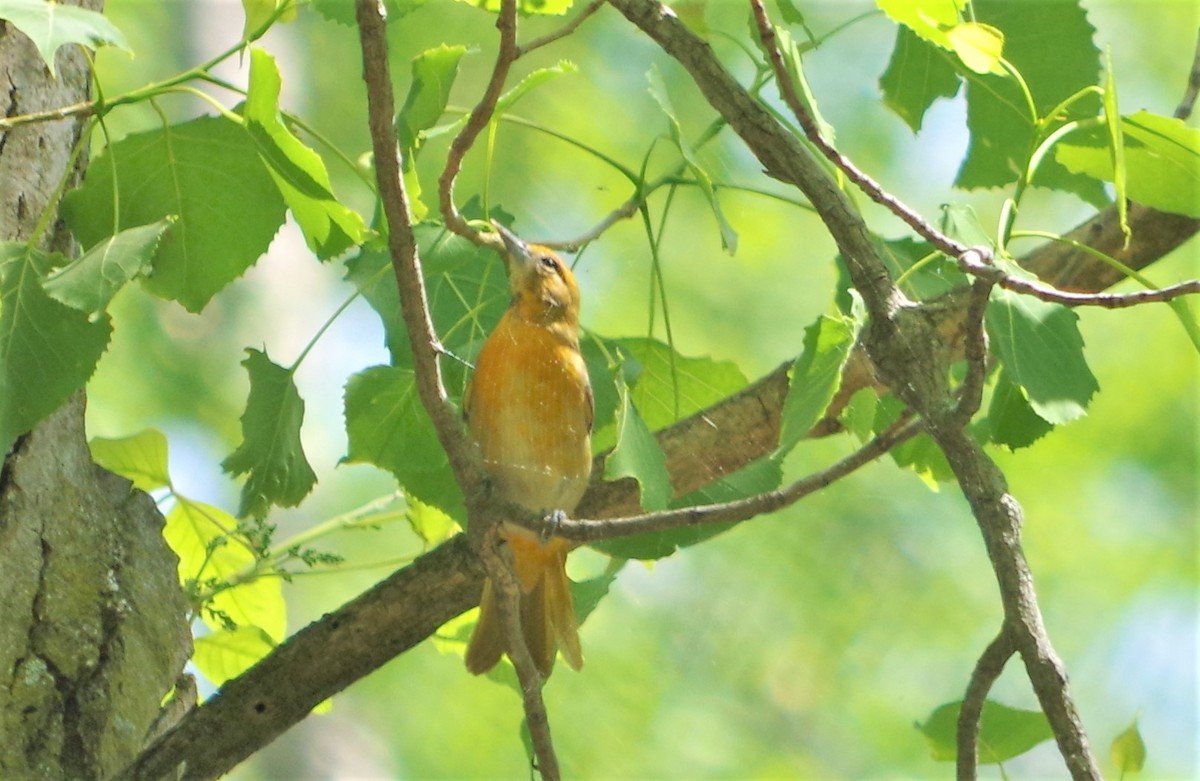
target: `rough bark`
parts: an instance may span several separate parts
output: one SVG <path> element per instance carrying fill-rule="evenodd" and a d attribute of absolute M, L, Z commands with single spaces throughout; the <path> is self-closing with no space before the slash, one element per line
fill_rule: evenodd
<path fill-rule="evenodd" d="M 162 540 L 162 518 L 150 497 L 92 463 L 83 426 L 85 398 L 80 392 L 19 441 L 5 459 L 0 486 L 0 779 L 96 779 L 109 777 L 136 755 L 191 649 L 185 602 L 176 574 L 177 562 Z M 29 125 L 0 135 L 0 240 L 27 241 L 68 168 L 72 149 L 82 129 L 77 120 Z M 52 78 L 26 36 L 0 21 L 0 103 L 8 117 L 86 100 L 89 82 L 86 60 L 76 47 L 64 47 L 57 59 L 58 80 Z M 43 245 L 68 254 L 72 250 L 70 234 L 56 222 L 44 236 Z M 79 178 L 81 164 L 69 177 Z"/>

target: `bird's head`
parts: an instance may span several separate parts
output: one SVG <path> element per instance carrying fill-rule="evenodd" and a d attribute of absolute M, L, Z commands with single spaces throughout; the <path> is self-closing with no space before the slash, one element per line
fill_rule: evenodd
<path fill-rule="evenodd" d="M 577 326 L 580 306 L 580 292 L 572 271 L 558 255 L 547 247 L 535 244 L 528 244 L 499 224 L 493 224 L 503 243 L 502 253 L 507 267 L 513 307 L 522 318 L 535 323 L 566 323 Z"/>

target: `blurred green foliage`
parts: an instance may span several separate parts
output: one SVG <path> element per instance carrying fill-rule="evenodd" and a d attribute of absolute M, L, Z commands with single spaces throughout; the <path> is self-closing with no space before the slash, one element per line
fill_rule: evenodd
<path fill-rule="evenodd" d="M 937 493 L 885 460 L 775 516 L 755 520 L 653 564 L 627 566 L 581 630 L 588 663 L 580 675 L 561 669 L 545 688 L 563 773 L 572 778 L 794 777 L 801 778 L 946 777 L 913 723 L 961 695 L 972 663 L 999 626 L 999 601 L 969 509 L 950 486 Z M 1085 416 L 1016 453 L 996 453 L 1026 511 L 1025 541 L 1050 629 L 1098 754 L 1137 717 L 1150 777 L 1195 777 L 1197 720 L 1197 419 L 1200 379 L 1188 339 L 1166 306 L 1114 312 L 1081 310 L 1079 326 L 1099 389 Z M 710 199 L 696 188 L 671 190 L 672 207 L 652 254 L 638 217 L 619 224 L 577 258 L 586 328 L 606 338 L 669 335 L 682 354 L 732 362 L 751 380 L 800 353 L 808 324 L 830 309 L 836 282 L 833 245 L 815 216 L 781 199 L 721 188 L 722 183 L 751 183 L 788 198 L 728 133 L 688 153 L 712 175 L 725 221 L 737 232 L 737 255 L 725 253 Z M 264 350 L 288 367 L 353 290 L 340 268 L 317 264 L 298 231 L 283 232 L 268 256 L 197 315 L 127 290 L 110 306 L 118 331 L 89 389 L 91 433 L 116 437 L 157 425 L 171 438 L 174 480 L 197 499 L 233 508 L 237 490 L 217 465 L 239 442 L 238 420 L 250 386 L 239 364 L 245 347 Z M 332 713 L 308 719 L 234 773 L 234 779 L 526 777 L 519 699 L 508 688 L 464 674 L 460 658 L 425 643 L 335 699 Z M 714 119 L 692 82 L 611 9 L 605 7 L 573 36 L 521 60 L 510 82 L 566 58 L 578 66 L 523 96 L 514 113 L 637 169 L 668 170 L 681 160 L 672 136 L 696 140 Z M 1003 193 L 951 190 L 965 147 L 963 102 L 935 103 L 917 136 L 879 101 L 877 80 L 886 69 L 896 26 L 871 13 L 805 55 L 805 76 L 844 153 L 928 217 L 949 201 L 972 206 L 985 226 L 996 223 Z M 485 190 L 529 237 L 570 238 L 581 234 L 630 195 L 628 180 L 595 156 L 523 122 L 501 123 L 488 166 L 482 146 L 469 153 L 458 190 L 461 200 Z M 298 533 L 394 488 L 390 476 L 369 466 L 336 465 L 347 450 L 340 395 L 349 375 L 389 359 L 383 327 L 361 300 L 337 319 L 293 378 L 308 410 L 302 435 L 319 487 L 300 509 L 272 514 L 283 535 Z M 283 75 L 282 103 L 353 160 L 369 148 L 355 31 L 303 12 L 262 40 Z M 1085 3 L 1098 46 L 1112 49 L 1123 106 L 1171 113 L 1190 64 L 1198 13 L 1188 0 Z M 97 60 L 109 95 L 176 73 L 227 47 L 240 36 L 242 20 L 229 3 L 109 1 L 107 10 L 138 59 L 104 49 Z M 433 46 L 465 44 L 446 122 L 478 100 L 494 56 L 494 15 L 464 3 L 430 0 L 390 25 L 394 82 L 404 95 L 416 56 Z M 285 586 L 292 631 L 354 595 L 389 570 L 378 567 L 302 577 Z M 745 83 L 754 73 L 745 53 L 746 5 L 723 0 L 687 4 L 688 20 L 706 24 L 714 47 Z M 428 543 L 399 523 L 336 537 L 332 549 L 357 566 L 414 555 Z M 115 113 L 107 124 L 113 139 L 211 109 L 183 94 Z M 1091 212 L 1074 198 L 1032 191 L 1023 206 L 1022 225 L 1064 232 Z M 292 132 L 324 154 L 333 193 L 370 219 L 372 199 L 360 176 L 301 131 Z M 844 438 L 801 443 L 782 466 L 790 478 L 821 468 L 855 446 Z M 821 36 L 872 9 L 869 3 L 801 3 L 805 26 Z M 1012 778 L 1059 777 L 1064 772 L 1052 744 L 1005 764 Z M 449 134 L 427 138 L 415 168 L 430 204 Z M 1147 272 L 1160 283 L 1197 274 L 1194 241 Z M 1012 707 L 1037 708 L 1015 661 L 992 696 Z M 905 239 L 895 219 L 869 203 L 863 209 L 880 235 Z M 607 559 L 585 550 L 570 563 L 577 580 L 599 574 Z M 522 38 L 552 31 L 562 20 L 533 17 L 521 21 Z M 221 77 L 245 84 L 250 58 Z M 677 126 L 662 114 L 664 100 L 676 110 Z M 658 221 L 667 191 L 650 203 Z"/>

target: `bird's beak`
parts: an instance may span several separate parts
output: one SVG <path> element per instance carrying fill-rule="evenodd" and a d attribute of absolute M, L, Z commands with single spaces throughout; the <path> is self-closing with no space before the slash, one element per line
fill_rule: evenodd
<path fill-rule="evenodd" d="M 511 271 L 514 261 L 523 266 L 528 265 L 530 258 L 530 252 L 527 244 L 517 236 L 499 223 L 493 221 L 492 225 L 500 236 L 503 242 L 505 250 L 505 260 Z"/>

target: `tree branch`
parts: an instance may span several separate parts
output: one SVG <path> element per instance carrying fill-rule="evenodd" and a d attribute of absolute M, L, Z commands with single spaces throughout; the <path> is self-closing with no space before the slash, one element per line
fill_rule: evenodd
<path fill-rule="evenodd" d="M 1015 651 L 1008 625 L 1004 624 L 997 635 L 980 656 L 973 670 L 961 705 L 957 724 L 956 745 L 956 773 L 958 781 L 974 781 L 977 776 L 978 752 L 978 738 L 981 725 L 982 709 L 988 693 Z"/>
<path fill-rule="evenodd" d="M 603 6 L 606 0 L 593 0 L 568 22 L 558 29 L 550 33 L 518 47 L 516 56 L 519 57 L 537 49 L 546 46 L 572 34 L 579 26 Z"/>

